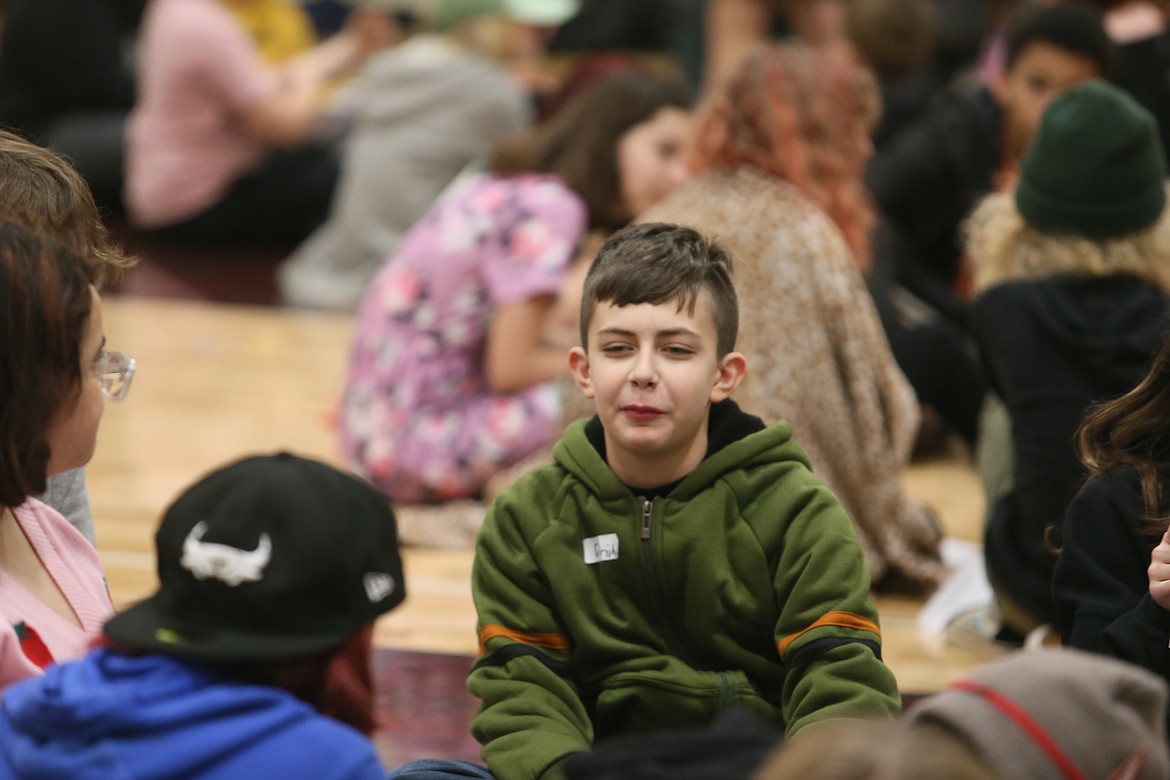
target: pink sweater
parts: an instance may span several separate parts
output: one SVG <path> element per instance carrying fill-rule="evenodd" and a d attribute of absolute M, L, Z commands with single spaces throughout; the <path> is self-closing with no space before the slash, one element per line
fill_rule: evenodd
<path fill-rule="evenodd" d="M 53 660 L 60 661 L 81 656 L 113 610 L 99 557 L 90 542 L 62 516 L 47 505 L 31 498 L 12 512 L 36 554 L 66 599 L 81 625 L 80 629 L 43 604 L 6 573 L 0 572 L 0 689 L 13 682 L 42 673 L 40 668 L 22 648 L 17 626 L 27 635 L 26 628 L 31 628 Z M 26 639 L 26 645 L 36 643 Z"/>
<path fill-rule="evenodd" d="M 152 0 L 142 23 L 138 71 L 138 99 L 130 115 L 127 142 L 126 204 L 133 224 L 153 229 L 192 218 L 221 200 L 235 181 L 260 165 L 269 148 L 248 129 L 243 118 L 245 111 L 278 86 L 249 37 L 228 8 L 216 0 Z"/>

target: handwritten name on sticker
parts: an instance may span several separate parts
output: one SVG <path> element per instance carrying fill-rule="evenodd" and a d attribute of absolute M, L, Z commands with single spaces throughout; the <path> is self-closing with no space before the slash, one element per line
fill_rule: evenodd
<path fill-rule="evenodd" d="M 617 559 L 619 555 L 619 542 L 617 534 L 611 533 L 588 538 L 583 541 L 584 555 L 585 564 L 592 564 Z"/>

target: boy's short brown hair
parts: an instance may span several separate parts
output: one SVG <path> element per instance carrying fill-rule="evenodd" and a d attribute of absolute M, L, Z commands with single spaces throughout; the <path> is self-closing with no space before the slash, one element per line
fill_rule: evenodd
<path fill-rule="evenodd" d="M 51 150 L 38 146 L 10 132 L 0 130 L 0 220 L 19 225 L 37 234 L 61 243 L 81 257 L 90 283 L 100 287 L 103 282 L 116 280 L 135 261 L 112 241 L 100 216 L 88 184 L 68 162 Z"/>
<path fill-rule="evenodd" d="M 692 315 L 701 290 L 705 289 L 711 294 L 712 315 L 717 335 L 717 354 L 720 358 L 734 349 L 738 328 L 738 299 L 732 280 L 732 256 L 722 245 L 690 228 L 666 223 L 646 223 L 631 226 L 616 232 L 602 245 L 586 276 L 581 304 L 580 323 L 582 346 L 588 346 L 588 327 L 597 303 L 608 303 L 618 306 L 648 303 L 655 305 L 674 300 Z"/>

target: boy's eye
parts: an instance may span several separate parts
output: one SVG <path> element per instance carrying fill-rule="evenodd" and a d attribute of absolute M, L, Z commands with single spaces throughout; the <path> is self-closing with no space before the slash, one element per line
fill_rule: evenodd
<path fill-rule="evenodd" d="M 691 356 L 695 351 L 689 347 L 675 345 L 671 345 L 666 347 L 662 350 L 671 356 L 676 356 L 680 357 L 685 356 Z"/>
<path fill-rule="evenodd" d="M 602 352 L 606 354 L 622 354 L 632 349 L 628 344 L 618 344 L 610 344 L 602 346 Z"/>

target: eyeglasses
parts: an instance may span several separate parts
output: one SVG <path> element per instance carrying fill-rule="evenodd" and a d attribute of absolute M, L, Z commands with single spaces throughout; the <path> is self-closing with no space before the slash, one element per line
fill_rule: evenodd
<path fill-rule="evenodd" d="M 102 393 L 108 399 L 115 402 L 123 400 L 128 393 L 131 381 L 136 371 L 136 360 L 124 352 L 103 350 L 91 366 L 91 374 L 99 380 Z"/>

